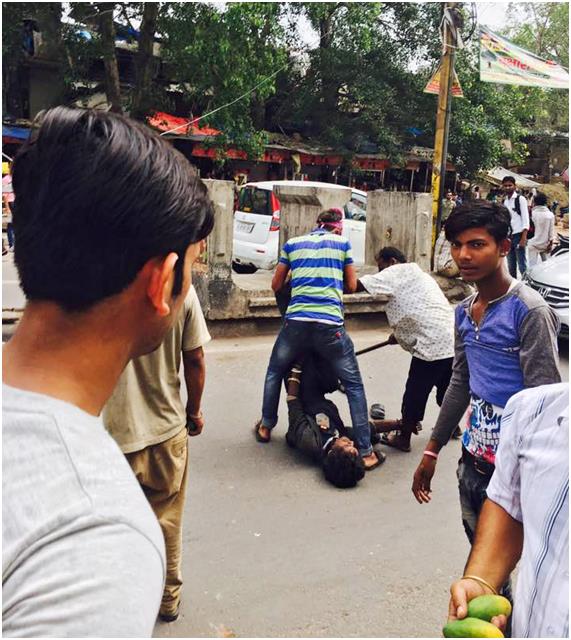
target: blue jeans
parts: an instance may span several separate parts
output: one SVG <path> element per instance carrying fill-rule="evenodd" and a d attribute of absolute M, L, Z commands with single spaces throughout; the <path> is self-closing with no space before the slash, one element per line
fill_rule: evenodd
<path fill-rule="evenodd" d="M 527 269 L 527 264 L 526 247 L 518 247 L 521 237 L 521 233 L 512 234 L 511 241 L 511 248 L 507 258 L 509 271 L 513 278 L 517 278 L 517 268 L 518 266 L 522 277 Z"/>
<path fill-rule="evenodd" d="M 372 453 L 370 426 L 368 420 L 367 403 L 363 384 L 352 341 L 347 334 L 344 326 L 329 325 L 324 323 L 286 320 L 273 348 L 265 379 L 262 418 L 262 425 L 271 429 L 277 424 L 277 413 L 282 381 L 294 361 L 310 349 L 327 361 L 345 388 L 350 410 L 355 439 L 355 444 L 362 457 Z"/>
<path fill-rule="evenodd" d="M 7 223 L 7 236 L 9 247 L 9 248 L 13 248 L 14 246 L 15 240 L 15 236 L 13 227 L 13 223 Z"/>

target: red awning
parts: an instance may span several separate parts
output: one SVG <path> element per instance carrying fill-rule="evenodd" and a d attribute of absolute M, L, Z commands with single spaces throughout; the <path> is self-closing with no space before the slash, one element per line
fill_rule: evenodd
<path fill-rule="evenodd" d="M 193 135 L 216 136 L 220 134 L 220 131 L 206 125 L 201 127 L 198 123 L 191 125 L 189 118 L 182 118 L 162 112 L 156 112 L 146 119 L 149 125 L 163 132 L 172 131 L 173 135 Z"/>

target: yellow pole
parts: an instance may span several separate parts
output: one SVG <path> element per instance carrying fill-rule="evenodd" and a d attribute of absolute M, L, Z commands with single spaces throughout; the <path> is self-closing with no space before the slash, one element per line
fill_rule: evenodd
<path fill-rule="evenodd" d="M 440 67 L 440 80 L 437 113 L 432 176 L 432 260 L 434 256 L 434 249 L 440 224 L 440 213 L 445 175 L 448 131 L 452 82 L 455 51 L 455 41 L 454 36 L 446 21 L 443 21 L 443 36 L 444 44 Z M 446 2 L 445 8 L 453 9 L 458 3 L 453 2 Z"/>

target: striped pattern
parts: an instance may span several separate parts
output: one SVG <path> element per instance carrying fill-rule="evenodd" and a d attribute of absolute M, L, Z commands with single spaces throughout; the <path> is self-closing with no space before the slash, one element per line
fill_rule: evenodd
<path fill-rule="evenodd" d="M 320 229 L 308 235 L 290 239 L 282 249 L 279 262 L 289 267 L 292 272 L 292 297 L 286 313 L 286 319 L 318 322 L 343 325 L 343 275 L 345 266 L 353 263 L 349 241 L 345 238 Z"/>
<path fill-rule="evenodd" d="M 569 476 L 569 385 L 561 383 L 525 390 L 512 397 L 506 406 L 502 420 L 502 432 L 496 459 L 496 468 L 487 490 L 487 496 L 525 526 L 525 542 L 517 580 L 513 620 L 513 637 L 569 637 L 569 532 L 568 527 L 569 509 L 568 500 Z"/>

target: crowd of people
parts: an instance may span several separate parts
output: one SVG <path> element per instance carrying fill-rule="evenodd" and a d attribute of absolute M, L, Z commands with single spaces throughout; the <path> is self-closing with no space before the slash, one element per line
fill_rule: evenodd
<path fill-rule="evenodd" d="M 183 511 L 188 470 L 188 436 L 200 436 L 205 423 L 201 408 L 206 371 L 203 346 L 211 339 L 192 281 L 192 267 L 214 225 L 214 210 L 206 189 L 187 159 L 149 129 L 115 114 L 58 107 L 49 111 L 13 163 L 15 260 L 27 304 L 21 321 L 3 352 L 3 633 L 7 636 L 150 636 L 157 616 L 168 623 L 177 619 L 180 610 Z M 541 296 L 516 278 L 512 267 L 522 268 L 530 216 L 506 176 L 504 205 L 477 198 L 453 206 L 443 228 L 462 279 L 476 290 L 454 310 L 434 280 L 395 247 L 378 247 L 378 273 L 357 277 L 349 241 L 342 235 L 342 212 L 335 208 L 320 213 L 312 232 L 285 242 L 271 283 L 284 318 L 265 376 L 261 416 L 253 428 L 256 441 L 268 447 L 278 420 L 279 396 L 285 385 L 288 414 L 287 445 L 310 454 L 322 468 L 326 480 L 341 488 L 353 487 L 387 458 L 383 446 L 410 453 L 413 435 L 420 433 L 429 396 L 434 388 L 441 412 L 412 479 L 412 494 L 420 504 L 429 504 L 439 453 L 452 437 L 463 438 L 458 474 L 461 517 L 472 550 L 461 578 L 451 586 L 450 619 L 466 617 L 467 601 L 480 594 L 502 592 L 511 599 L 510 574 L 520 560 L 512 632 L 518 636 L 568 636 L 568 385 L 561 383 L 557 346 L 558 320 Z M 382 405 L 369 406 L 353 343 L 344 324 L 343 294 L 359 291 L 384 299 L 392 333 L 388 341 L 412 354 L 399 418 L 387 419 Z M 339 389 L 347 395 L 352 425 L 345 425 L 335 404 L 327 395 Z M 181 402 L 179 370 L 182 363 L 188 400 Z M 509 632 L 512 621 L 500 618 L 495 621 Z M 536 194 L 534 211 L 544 206 Z"/>

